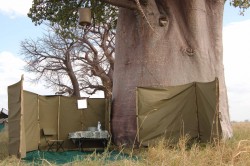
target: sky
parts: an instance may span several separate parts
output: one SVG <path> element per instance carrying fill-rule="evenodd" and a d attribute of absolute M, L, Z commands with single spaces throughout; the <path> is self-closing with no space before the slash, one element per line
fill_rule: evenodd
<path fill-rule="evenodd" d="M 26 39 L 36 39 L 41 36 L 46 30 L 41 26 L 35 26 L 27 16 L 27 13 L 32 3 L 32 0 L 0 0 L 0 19 L 1 23 L 0 30 L 0 109 L 4 108 L 8 109 L 7 91 L 6 87 L 19 81 L 23 73 L 24 75 L 24 89 L 41 95 L 47 95 L 54 94 L 54 92 L 44 87 L 42 81 L 37 84 L 31 83 L 29 78 L 33 78 L 33 75 L 24 71 L 23 68 L 25 64 L 20 54 L 20 42 Z M 245 12 L 244 16 L 239 15 L 239 9 L 229 6 L 228 1 L 225 6 L 223 28 L 223 46 L 224 58 L 225 76 L 228 93 L 230 117 L 232 121 L 241 121 L 250 120 L 250 42 L 250 9 Z"/>

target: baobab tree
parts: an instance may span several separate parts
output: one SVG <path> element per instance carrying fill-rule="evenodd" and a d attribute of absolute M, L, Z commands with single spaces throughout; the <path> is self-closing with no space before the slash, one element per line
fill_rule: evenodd
<path fill-rule="evenodd" d="M 95 0 L 89 1 L 98 6 L 102 6 L 105 12 L 105 4 L 119 7 L 115 51 L 116 58 L 115 63 L 113 89 L 112 126 L 113 137 L 116 144 L 129 144 L 133 143 L 136 135 L 136 116 L 135 89 L 139 86 L 167 86 L 184 84 L 195 81 L 204 82 L 213 81 L 217 76 L 219 80 L 219 111 L 221 115 L 221 121 L 223 136 L 227 138 L 232 136 L 232 130 L 230 122 L 228 106 L 227 93 L 224 75 L 222 40 L 222 29 L 223 13 L 225 0 Z M 70 1 L 69 5 L 66 1 L 60 1 L 60 5 L 53 1 L 33 1 L 33 5 L 28 16 L 37 24 L 43 20 L 57 21 L 65 25 L 69 25 L 72 20 L 76 21 L 77 8 L 87 3 L 83 0 L 77 1 Z M 231 2 L 234 6 L 238 6 L 243 10 L 249 6 L 249 1 L 233 0 Z M 107 15 L 103 11 L 102 15 Z"/>
<path fill-rule="evenodd" d="M 54 89 L 57 94 L 62 94 L 70 96 L 81 97 L 81 93 L 92 95 L 97 91 L 103 91 L 106 98 L 111 98 L 112 90 L 114 63 L 114 42 L 115 32 L 113 28 L 112 30 L 107 22 L 106 24 L 97 26 L 90 27 L 83 29 L 75 28 L 63 29 L 60 25 L 56 24 L 53 25 L 47 24 L 46 32 L 42 37 L 37 39 L 38 40 L 27 39 L 21 42 L 21 54 L 23 54 L 26 62 L 26 70 L 35 74 L 33 81 L 46 80 L 46 86 Z"/>

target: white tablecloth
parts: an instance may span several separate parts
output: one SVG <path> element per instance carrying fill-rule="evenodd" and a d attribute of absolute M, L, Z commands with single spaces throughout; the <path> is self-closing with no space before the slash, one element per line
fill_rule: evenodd
<path fill-rule="evenodd" d="M 98 138 L 102 139 L 109 138 L 109 134 L 107 130 L 104 130 L 100 131 L 80 131 L 69 133 L 69 139 L 80 138 Z"/>

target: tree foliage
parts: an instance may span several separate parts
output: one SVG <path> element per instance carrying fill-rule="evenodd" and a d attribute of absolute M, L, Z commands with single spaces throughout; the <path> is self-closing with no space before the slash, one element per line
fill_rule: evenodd
<path fill-rule="evenodd" d="M 250 1 L 248 0 L 230 0 L 230 5 L 234 6 L 235 7 L 239 7 L 240 9 L 240 13 L 243 14 L 244 14 L 244 11 L 248 8 L 250 7 Z"/>
<path fill-rule="evenodd" d="M 108 3 L 110 0 L 63 0 L 59 1 L 49 0 L 33 0 L 33 3 L 27 16 L 37 25 L 41 24 L 44 21 L 48 21 L 51 23 L 57 23 L 65 27 L 76 26 L 78 18 L 78 8 L 83 7 L 90 7 L 92 11 L 93 21 L 94 24 L 104 23 L 112 18 L 112 26 L 115 27 L 118 10 L 116 7 Z M 242 14 L 250 5 L 250 0 L 230 0 L 230 4 L 235 7 L 239 7 Z M 120 1 L 123 4 L 125 0 L 116 0 L 118 5 Z M 135 0 L 127 0 L 127 4 L 132 1 L 137 1 Z"/>
<path fill-rule="evenodd" d="M 45 21 L 49 21 L 50 23 L 55 24 L 53 23 L 59 24 L 65 28 L 68 27 L 76 27 L 78 23 L 77 21 L 78 19 L 78 9 L 81 7 L 90 7 L 92 12 L 93 22 L 93 24 L 96 24 L 107 23 L 108 20 L 111 24 L 110 25 L 114 28 L 116 24 L 116 21 L 118 9 L 114 6 L 105 3 L 97 0 L 63 0 L 59 1 L 49 0 L 33 0 L 32 6 L 29 11 L 28 16 L 32 21 L 35 25 L 39 25 L 43 22 Z"/>

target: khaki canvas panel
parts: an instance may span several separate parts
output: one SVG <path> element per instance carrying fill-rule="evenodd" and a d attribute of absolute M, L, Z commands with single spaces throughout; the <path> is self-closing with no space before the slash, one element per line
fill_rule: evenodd
<path fill-rule="evenodd" d="M 87 130 L 88 127 L 97 127 L 97 124 L 99 120 L 101 123 L 101 128 L 102 130 L 106 130 L 105 125 L 105 120 L 106 104 L 106 99 L 98 98 L 88 98 L 87 101 L 87 108 L 82 110 L 82 116 L 81 118 L 83 130 Z"/>
<path fill-rule="evenodd" d="M 26 146 L 26 150 L 29 151 L 37 150 L 38 149 L 38 145 L 40 141 L 40 136 L 38 120 L 38 95 L 34 93 L 26 91 L 25 90 L 23 95 L 24 101 L 24 122 L 25 130 Z"/>
<path fill-rule="evenodd" d="M 49 130 L 51 130 L 56 131 L 56 135 L 51 136 L 47 139 L 58 139 L 58 134 L 57 136 L 58 130 L 58 115 L 59 97 L 57 96 L 39 96 L 39 115 L 40 129 Z M 40 139 L 41 147 L 44 146 L 46 146 L 46 141 L 43 132 L 40 130 L 41 137 Z"/>
<path fill-rule="evenodd" d="M 26 156 L 26 155 L 25 134 L 23 116 L 22 118 L 23 114 L 22 110 L 23 104 L 22 100 L 23 94 L 22 89 L 23 91 L 23 76 L 21 80 L 15 84 L 8 86 L 8 104 L 9 116 L 8 120 L 9 138 L 9 154 L 11 155 L 15 155 L 22 158 Z"/>
<path fill-rule="evenodd" d="M 214 138 L 218 138 L 220 137 L 222 133 L 221 128 L 219 121 L 218 114 L 216 114 L 216 105 L 218 96 L 218 80 L 216 79 L 215 81 L 206 83 L 197 83 L 197 99 L 199 123 L 200 136 L 201 142 L 208 142 L 213 141 Z"/>
<path fill-rule="evenodd" d="M 196 110 L 195 91 L 195 87 L 193 83 L 185 85 L 170 87 L 164 89 L 160 88 L 137 88 L 137 102 L 138 120 L 139 142 L 142 142 L 143 145 L 154 144 L 155 139 L 160 137 L 171 138 L 170 142 L 176 142 L 180 136 L 188 134 L 191 137 L 197 137 L 198 133 L 197 126 L 198 125 L 196 113 L 197 109 Z"/>
<path fill-rule="evenodd" d="M 105 116 L 108 108 L 106 99 L 88 99 L 88 109 L 80 111 L 76 115 L 72 115 L 72 111 L 76 111 L 76 99 L 74 98 L 55 96 L 40 96 L 36 94 L 26 91 L 22 93 L 22 82 L 20 82 L 8 88 L 9 94 L 9 101 L 10 115 L 9 120 L 11 128 L 9 126 L 10 134 L 10 145 L 9 143 L 10 154 L 16 155 L 21 157 L 25 157 L 26 151 L 26 146 L 28 151 L 34 150 L 38 148 L 38 144 L 40 143 L 40 147 L 47 146 L 46 142 L 41 129 L 45 131 L 54 131 L 55 134 L 47 139 L 62 139 L 62 138 L 66 141 L 65 145 L 67 146 L 67 141 L 69 141 L 67 137 L 68 133 L 79 130 L 85 130 L 91 126 L 97 126 L 97 122 L 100 121 L 102 124 L 102 128 L 104 131 L 107 121 Z M 28 136 L 26 141 L 25 136 Z M 22 105 L 22 100 L 24 101 Z"/>
<path fill-rule="evenodd" d="M 111 126 L 110 128 L 111 122 L 111 118 L 110 120 L 111 112 L 111 100 L 106 99 L 105 115 L 105 125 L 104 129 L 107 130 L 111 135 Z"/>
<path fill-rule="evenodd" d="M 65 141 L 63 146 L 67 148 L 74 148 L 75 146 L 72 142 L 72 141 L 68 139 L 68 134 L 71 132 L 79 131 L 82 130 L 81 119 L 81 112 L 77 107 L 77 99 L 73 97 L 69 97 L 61 96 L 60 99 L 60 104 L 59 123 L 59 139 L 63 140 Z"/>

